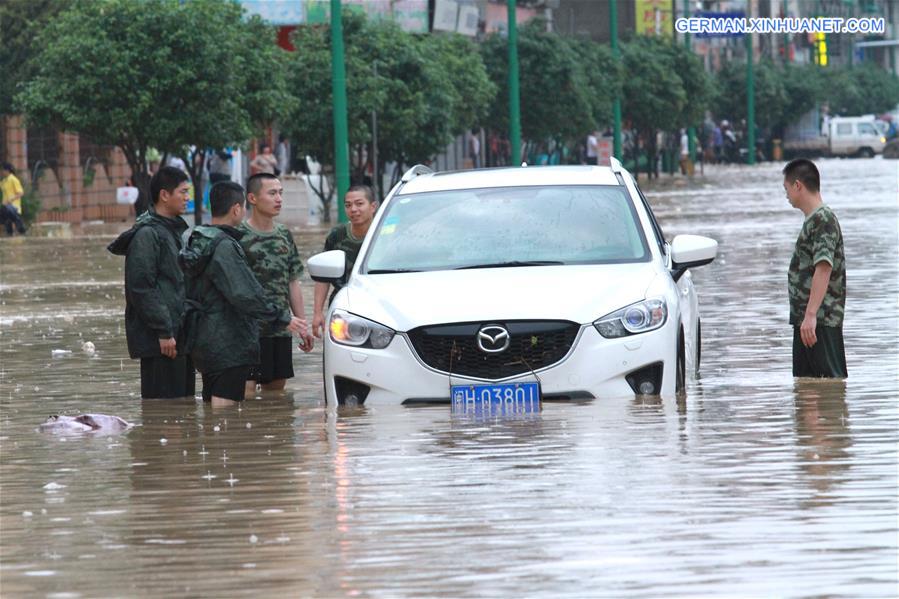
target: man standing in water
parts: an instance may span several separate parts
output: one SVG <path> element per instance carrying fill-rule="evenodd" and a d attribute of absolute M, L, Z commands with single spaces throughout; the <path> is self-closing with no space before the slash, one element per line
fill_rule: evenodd
<path fill-rule="evenodd" d="M 182 245 L 181 236 L 188 226 L 181 217 L 185 211 L 190 191 L 188 176 L 176 167 L 165 166 L 155 173 L 150 183 L 151 208 L 137 217 L 135 225 L 107 246 L 111 253 L 125 256 L 126 336 L 130 357 L 141 361 L 141 398 L 174 398 L 195 395 L 195 371 L 189 356 L 179 349 L 176 339 L 181 331 L 185 300 L 184 276 L 178 262 L 178 255 Z"/>
<path fill-rule="evenodd" d="M 814 163 L 807 159 L 796 159 L 787 164 L 782 171 L 784 176 L 783 186 L 790 204 L 804 213 L 805 220 L 796 243 L 788 274 L 788 283 L 790 306 L 790 323 L 793 327 L 793 376 L 798 377 L 844 378 L 848 376 L 845 357 L 842 329 L 846 296 L 846 275 L 842 233 L 836 216 L 822 200 L 820 192 L 820 175 Z"/>
<path fill-rule="evenodd" d="M 331 298 L 346 284 L 357 257 L 363 241 L 373 220 L 378 204 L 370 187 L 365 185 L 356 185 L 349 188 L 344 199 L 345 210 L 349 222 L 334 227 L 327 236 L 323 251 L 342 250 L 346 253 L 346 265 L 343 277 L 335 283 Z M 313 333 L 316 337 L 321 338 L 324 325 L 324 307 L 328 293 L 329 283 L 315 282 L 314 297 Z"/>
<path fill-rule="evenodd" d="M 295 241 L 289 229 L 274 220 L 280 213 L 283 200 L 283 188 L 278 178 L 268 173 L 259 173 L 249 178 L 247 184 L 247 200 L 252 207 L 251 216 L 237 227 L 243 233 L 240 242 L 251 269 L 264 290 L 266 299 L 282 310 L 288 310 L 301 319 L 305 321 L 305 308 L 300 283 L 303 267 Z M 294 377 L 292 339 L 289 331 L 266 325 L 261 329 L 260 344 L 260 362 L 249 373 L 247 393 L 253 393 L 257 384 L 266 390 L 281 390 L 285 388 L 287 379 Z M 313 348 L 315 339 L 304 329 L 299 347 L 308 354 Z"/>

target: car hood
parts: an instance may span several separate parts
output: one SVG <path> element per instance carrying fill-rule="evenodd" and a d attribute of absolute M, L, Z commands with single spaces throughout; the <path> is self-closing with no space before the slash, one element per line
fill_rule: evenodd
<path fill-rule="evenodd" d="M 403 332 L 422 325 L 457 322 L 523 320 L 527 319 L 564 320 L 587 324 L 617 309 L 645 298 L 647 290 L 660 273 L 659 267 L 651 263 L 633 264 L 549 266 L 365 275 L 354 274 L 346 288 L 335 301 L 336 306 Z"/>

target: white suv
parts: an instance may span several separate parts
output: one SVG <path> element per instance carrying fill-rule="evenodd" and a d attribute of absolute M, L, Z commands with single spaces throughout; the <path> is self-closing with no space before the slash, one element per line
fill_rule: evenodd
<path fill-rule="evenodd" d="M 611 167 L 579 166 L 505 168 L 435 173 L 420 165 L 408 171 L 382 204 L 364 241 L 346 287 L 336 295 L 326 315 L 327 331 L 324 341 L 324 387 L 328 403 L 406 404 L 451 403 L 455 406 L 495 402 L 520 406 L 544 400 L 586 400 L 638 394 L 673 394 L 684 389 L 686 373 L 698 370 L 700 355 L 700 323 L 697 300 L 688 268 L 712 262 L 718 243 L 708 238 L 684 234 L 667 243 L 651 209 L 629 173 L 613 158 Z M 314 255 L 307 263 L 314 280 L 331 282 L 343 275 L 345 260 L 342 250 Z"/>

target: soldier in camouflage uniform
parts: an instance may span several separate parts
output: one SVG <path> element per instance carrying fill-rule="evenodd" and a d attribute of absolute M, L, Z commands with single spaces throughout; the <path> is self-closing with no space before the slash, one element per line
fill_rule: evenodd
<path fill-rule="evenodd" d="M 349 188 L 345 196 L 344 203 L 345 211 L 349 222 L 334 227 L 327 236 L 324 246 L 324 251 L 341 250 L 345 252 L 346 264 L 343 277 L 334 284 L 331 300 L 340 289 L 346 285 L 364 239 L 373 220 L 378 204 L 370 187 L 365 185 L 356 185 Z M 324 307 L 328 292 L 329 284 L 316 282 L 314 290 L 314 311 L 312 329 L 315 336 L 321 338 L 324 325 Z"/>
<path fill-rule="evenodd" d="M 244 234 L 241 243 L 251 269 L 265 291 L 266 299 L 283 309 L 290 309 L 295 316 L 305 320 L 305 309 L 300 283 L 303 267 L 296 244 L 290 231 L 282 224 L 273 221 L 281 211 L 283 189 L 279 180 L 272 174 L 260 173 L 249 178 L 247 185 L 247 199 L 252 208 L 251 216 L 237 228 Z M 284 389 L 287 379 L 294 377 L 291 336 L 289 332 L 263 327 L 260 334 L 261 362 L 252 372 L 248 384 L 248 393 L 258 383 L 265 389 Z M 307 353 L 313 349 L 314 339 L 308 331 L 302 334 L 300 348 Z"/>
<path fill-rule="evenodd" d="M 193 360 L 202 374 L 204 400 L 216 405 L 225 405 L 244 399 L 249 372 L 259 360 L 259 323 L 273 331 L 285 329 L 290 333 L 301 335 L 306 331 L 305 321 L 292 316 L 290 309 L 270 301 L 249 267 L 239 242 L 243 236 L 236 226 L 242 223 L 244 212 L 244 189 L 237 183 L 226 181 L 213 185 L 210 195 L 212 226 L 196 226 L 178 257 L 186 277 L 188 298 L 193 304 L 195 318 L 187 318 Z"/>
<path fill-rule="evenodd" d="M 820 193 L 820 175 L 814 163 L 806 159 L 798 159 L 789 162 L 783 170 L 785 191 L 790 204 L 804 213 L 805 220 L 796 243 L 788 274 L 788 284 L 790 304 L 790 324 L 794 326 L 793 345 L 793 375 L 797 377 L 818 377 L 847 378 L 847 372 L 842 331 L 846 294 L 846 275 L 842 233 L 836 216 L 828 206 L 823 203 Z"/>

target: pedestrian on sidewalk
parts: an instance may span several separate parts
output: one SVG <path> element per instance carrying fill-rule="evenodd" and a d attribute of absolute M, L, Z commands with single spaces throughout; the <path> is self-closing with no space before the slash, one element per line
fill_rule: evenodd
<path fill-rule="evenodd" d="M 4 225 L 7 236 L 13 236 L 13 226 L 20 235 L 26 233 L 26 228 L 22 219 L 22 206 L 21 202 L 24 195 L 24 190 L 22 184 L 15 174 L 13 166 L 8 162 L 2 162 L 0 166 L 0 194 L 2 194 L 2 205 L 0 205 L 0 222 Z"/>
<path fill-rule="evenodd" d="M 128 349 L 131 359 L 140 359 L 142 399 L 194 396 L 195 388 L 195 372 L 190 357 L 179 349 L 177 339 L 182 331 L 182 319 L 185 303 L 184 276 L 177 259 L 182 246 L 182 234 L 189 228 L 180 215 L 185 212 L 190 190 L 188 176 L 176 167 L 164 166 L 154 174 L 150 182 L 151 208 L 139 215 L 133 227 L 119 236 L 107 248 L 112 254 L 125 256 L 125 320 Z"/>
<path fill-rule="evenodd" d="M 289 229 L 284 225 L 275 221 L 281 211 L 283 190 L 280 180 L 272 174 L 260 173 L 249 178 L 247 182 L 247 202 L 253 206 L 249 218 L 237 227 L 243 234 L 240 241 L 252 271 L 264 291 L 265 298 L 282 310 L 290 310 L 295 317 L 305 320 L 305 308 L 300 279 L 304 270 L 295 241 Z M 287 379 L 294 377 L 293 360 L 293 345 L 290 332 L 270 326 L 263 326 L 260 332 L 260 361 L 251 371 L 247 383 L 248 393 L 254 393 L 257 383 L 267 390 L 280 390 L 285 388 Z M 300 349 L 306 353 L 314 348 L 314 338 L 305 328 L 300 337 Z"/>
<path fill-rule="evenodd" d="M 279 174 L 277 160 L 272 152 L 271 146 L 267 143 L 262 143 L 259 148 L 259 152 L 250 164 L 251 175 L 263 173 L 275 176 Z"/>
<path fill-rule="evenodd" d="M 210 191 L 211 226 L 200 225 L 194 228 L 180 256 L 186 279 L 187 295 L 198 314 L 191 334 L 192 358 L 202 376 L 202 397 L 214 405 L 227 405 L 244 399 L 247 379 L 260 358 L 259 329 L 260 321 L 271 330 L 283 330 L 301 336 L 306 334 L 306 321 L 292 315 L 290 309 L 271 302 L 250 268 L 240 242 L 244 234 L 237 227 L 242 223 L 245 213 L 245 190 L 235 182 L 228 181 L 215 184 Z"/>
<path fill-rule="evenodd" d="M 844 378 L 848 377 L 842 332 L 846 295 L 846 275 L 842 233 L 837 217 L 821 198 L 819 171 L 813 162 L 807 159 L 795 159 L 783 168 L 783 186 L 790 204 L 804 213 L 805 219 L 796 243 L 788 273 L 788 286 L 790 305 L 790 323 L 793 327 L 793 376 L 798 377 L 817 377 Z"/>

